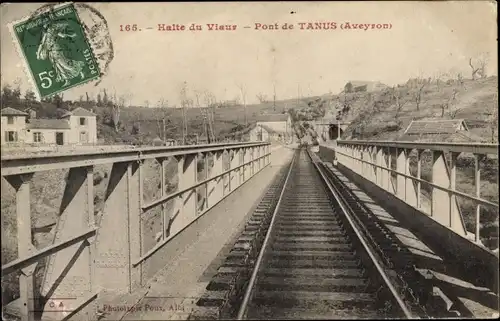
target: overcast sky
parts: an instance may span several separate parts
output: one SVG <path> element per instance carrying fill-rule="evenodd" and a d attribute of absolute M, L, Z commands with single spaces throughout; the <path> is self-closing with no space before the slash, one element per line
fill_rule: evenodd
<path fill-rule="evenodd" d="M 65 94 L 65 99 L 76 99 L 87 91 L 95 94 L 102 88 L 115 89 L 117 93 L 131 93 L 133 104 L 143 104 L 146 99 L 153 105 L 161 98 L 178 105 L 182 81 L 186 81 L 190 90 L 210 90 L 220 99 L 231 99 L 240 94 L 236 84 L 241 83 L 246 86 L 248 102 L 255 102 L 259 92 L 272 96 L 275 81 L 277 99 L 296 98 L 299 85 L 303 96 L 337 93 L 348 80 L 376 80 L 392 85 L 420 75 L 428 77 L 440 72 L 462 71 L 466 77 L 470 77 L 469 57 L 474 57 L 483 52 L 490 52 L 489 74 L 496 74 L 497 64 L 496 5 L 485 1 L 460 2 L 365 2 L 213 3 L 121 3 L 91 4 L 107 19 L 115 52 L 109 71 L 98 87 L 88 84 L 68 90 Z M 16 51 L 6 26 L 8 22 L 27 16 L 41 4 L 1 4 L 1 81 L 11 83 L 19 77 L 23 91 L 30 86 L 24 72 L 21 59 Z M 260 31 L 242 28 L 257 23 L 275 24 L 307 22 L 336 22 L 338 28 L 341 23 L 391 23 L 391 30 L 319 30 L 313 31 L 295 30 Z M 201 24 L 207 30 L 207 23 L 234 24 L 238 26 L 236 31 L 162 32 L 156 30 L 159 24 Z M 120 32 L 120 25 L 135 24 L 144 30 L 138 32 Z"/>

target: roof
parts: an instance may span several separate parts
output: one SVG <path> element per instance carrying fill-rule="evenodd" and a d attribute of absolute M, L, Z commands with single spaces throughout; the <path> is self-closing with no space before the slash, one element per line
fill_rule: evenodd
<path fill-rule="evenodd" d="M 460 131 L 455 134 L 457 136 L 463 137 L 467 140 L 474 142 L 489 143 L 488 139 L 485 138 L 475 134 L 469 131 Z"/>
<path fill-rule="evenodd" d="M 29 129 L 70 129 L 70 126 L 68 122 L 64 120 L 58 119 L 32 119 L 27 125 L 28 130 Z"/>
<path fill-rule="evenodd" d="M 28 116 L 28 114 L 19 110 L 9 107 L 8 107 L 1 110 L 1 115 L 4 116 Z"/>
<path fill-rule="evenodd" d="M 487 140 L 481 137 L 465 131 L 462 131 L 453 133 L 429 134 L 413 135 L 404 134 L 396 140 L 405 141 L 431 142 L 439 142 L 462 143 L 478 143 L 487 142 Z"/>
<path fill-rule="evenodd" d="M 261 127 L 269 133 L 277 133 L 277 131 L 268 126 L 261 124 L 260 127 Z"/>
<path fill-rule="evenodd" d="M 289 117 L 289 114 L 263 114 L 265 115 L 260 115 L 257 120 L 259 122 L 270 122 L 287 121 Z"/>
<path fill-rule="evenodd" d="M 62 115 L 61 118 L 67 117 L 70 116 L 95 116 L 97 115 L 88 110 L 81 107 L 77 107 L 77 108 Z"/>
<path fill-rule="evenodd" d="M 451 120 L 433 120 L 413 121 L 410 123 L 404 133 L 409 135 L 430 134 L 447 134 L 454 133 L 458 131 L 461 125 L 465 126 L 465 130 L 468 130 L 468 127 L 463 119 L 455 119 Z"/>

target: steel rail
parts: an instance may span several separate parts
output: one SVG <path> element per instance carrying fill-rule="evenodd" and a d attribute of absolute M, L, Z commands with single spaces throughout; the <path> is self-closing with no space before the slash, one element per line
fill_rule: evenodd
<path fill-rule="evenodd" d="M 285 181 L 275 208 L 273 212 L 271 221 L 268 229 L 263 243 L 257 259 L 248 285 L 241 305 L 238 312 L 236 320 L 242 320 L 247 308 L 257 276 L 262 260 L 265 251 L 270 238 L 275 219 L 279 210 L 280 205 L 284 195 L 290 175 L 292 171 L 295 160 L 297 156 L 297 151 L 292 159 Z"/>
<path fill-rule="evenodd" d="M 407 318 L 410 319 L 419 318 L 413 316 L 404 303 L 397 291 L 392 284 L 384 270 L 376 258 L 364 237 L 360 232 L 344 203 L 342 199 L 335 189 L 332 184 L 327 178 L 323 171 L 314 160 L 310 153 L 309 149 L 307 153 L 318 172 L 322 178 L 325 184 L 328 188 L 339 205 L 343 213 L 349 222 L 350 225 L 363 246 L 365 250 L 374 264 L 378 272 L 382 278 L 396 300 L 399 306 Z"/>

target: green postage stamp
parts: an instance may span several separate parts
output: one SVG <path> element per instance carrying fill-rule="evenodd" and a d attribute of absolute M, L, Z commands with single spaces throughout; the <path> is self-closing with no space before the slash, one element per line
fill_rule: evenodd
<path fill-rule="evenodd" d="M 18 50 L 39 97 L 44 98 L 64 91 L 74 87 L 100 78 L 101 74 L 98 63 L 73 3 L 68 3 L 60 5 L 53 6 L 48 10 L 12 23 L 9 26 Z"/>

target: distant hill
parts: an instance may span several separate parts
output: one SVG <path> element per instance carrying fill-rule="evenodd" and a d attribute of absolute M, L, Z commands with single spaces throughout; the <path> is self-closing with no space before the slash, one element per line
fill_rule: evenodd
<path fill-rule="evenodd" d="M 492 111 L 497 105 L 498 76 L 483 79 L 458 81 L 453 79 L 443 80 L 438 82 L 434 79 L 409 79 L 408 82 L 393 89 L 379 82 L 355 81 L 347 82 L 360 91 L 350 92 L 342 92 L 336 95 L 328 94 L 298 99 L 294 98 L 247 105 L 245 117 L 245 109 L 242 105 L 226 106 L 216 109 L 214 129 L 216 137 L 220 139 L 242 137 L 257 120 L 259 115 L 270 113 L 291 113 L 294 121 L 306 122 L 321 118 L 336 119 L 351 123 L 344 136 L 348 139 L 396 139 L 412 120 L 427 119 L 445 119 L 460 118 L 465 119 L 470 130 L 473 134 L 491 139 L 492 133 L 493 115 Z M 3 107 L 11 107 L 23 110 L 29 106 L 37 110 L 37 117 L 55 118 L 64 111 L 73 109 L 80 105 L 85 108 L 93 108 L 98 116 L 98 137 L 104 144 L 150 144 L 157 137 L 163 138 L 162 119 L 166 119 L 166 139 L 182 139 L 182 108 L 155 108 L 133 107 L 123 108 L 120 115 L 120 125 L 117 132 L 112 125 L 109 107 L 97 107 L 91 102 L 66 102 L 61 103 L 35 102 L 27 102 L 22 99 L 16 104 L 2 102 Z M 189 108 L 187 112 L 188 126 L 188 134 L 192 140 L 196 135 L 203 136 L 203 116 L 200 108 Z M 417 108 L 417 96 L 420 91 L 420 101 Z"/>
<path fill-rule="evenodd" d="M 493 111 L 498 109 L 497 101 L 498 81 L 497 75 L 483 79 L 458 81 L 451 80 L 439 83 L 427 80 L 420 84 L 412 82 L 394 88 L 389 88 L 376 92 L 343 93 L 332 98 L 334 108 L 342 121 L 351 122 L 345 133 L 344 139 L 393 140 L 400 136 L 412 120 L 439 119 L 464 119 L 472 133 L 479 136 L 490 140 L 497 141 L 498 115 Z M 420 101 L 417 109 L 417 102 L 420 91 Z"/>

